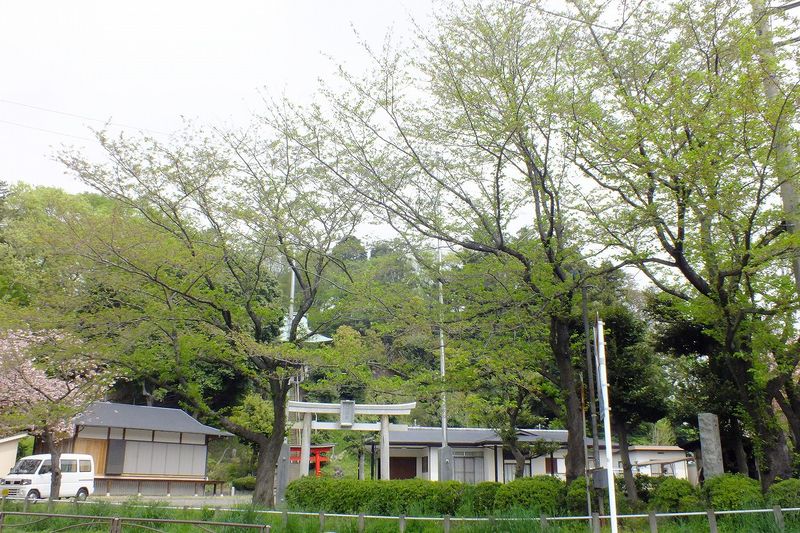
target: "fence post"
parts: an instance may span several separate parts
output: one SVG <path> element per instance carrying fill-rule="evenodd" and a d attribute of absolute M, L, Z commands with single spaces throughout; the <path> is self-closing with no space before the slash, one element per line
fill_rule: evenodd
<path fill-rule="evenodd" d="M 319 524 L 320 532 L 323 532 L 325 528 L 325 515 L 324 511 L 320 511 L 319 516 Z"/>
<path fill-rule="evenodd" d="M 269 525 L 262 525 L 259 529 L 259 533 L 269 533 L 271 529 L 271 526 Z"/>
<path fill-rule="evenodd" d="M 3 531 L 5 514 L 4 512 L 0 511 L 0 532 L 2 532 Z"/>
<path fill-rule="evenodd" d="M 653 510 L 648 511 L 648 517 L 649 527 L 650 533 L 657 533 L 658 529 L 656 512 Z"/>
<path fill-rule="evenodd" d="M 360 533 L 364 533 L 365 529 L 365 517 L 363 513 L 362 513 L 358 515 L 357 525 L 358 531 Z"/>
<path fill-rule="evenodd" d="M 450 533 L 451 524 L 450 523 L 450 517 L 449 515 L 445 515 L 443 519 L 443 532 L 446 533 Z"/>
<path fill-rule="evenodd" d="M 488 518 L 488 522 L 490 529 L 490 531 L 495 531 L 496 529 L 496 518 L 493 516 L 489 516 Z"/>
<path fill-rule="evenodd" d="M 783 515 L 781 507 L 778 505 L 773 505 L 773 511 L 776 523 L 778 528 L 781 532 L 785 531 L 785 524 Z"/>
<path fill-rule="evenodd" d="M 116 518 L 112 518 L 110 526 L 110 533 L 121 533 L 121 522 L 120 518 L 114 517 Z"/>
<path fill-rule="evenodd" d="M 709 522 L 709 529 L 710 533 L 718 533 L 718 530 L 716 518 L 714 511 L 711 509 L 707 510 L 707 514 Z"/>
<path fill-rule="evenodd" d="M 540 513 L 540 527 L 543 531 L 544 530 L 548 528 L 548 523 L 546 515 L 544 513 Z"/>
<path fill-rule="evenodd" d="M 593 512 L 591 518 L 591 524 L 593 533 L 600 533 L 601 531 L 601 524 L 599 516 L 599 513 L 595 512 Z"/>
<path fill-rule="evenodd" d="M 405 533 L 406 525 L 406 518 L 404 515 L 400 515 L 399 518 L 399 522 L 398 524 L 400 533 Z"/>
<path fill-rule="evenodd" d="M 289 518 L 288 511 L 284 510 L 282 512 L 282 526 L 285 530 L 288 526 L 288 520 Z"/>

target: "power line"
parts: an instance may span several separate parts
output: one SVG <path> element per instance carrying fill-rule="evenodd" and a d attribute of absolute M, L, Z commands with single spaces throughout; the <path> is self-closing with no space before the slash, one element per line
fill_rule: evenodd
<path fill-rule="evenodd" d="M 40 111 L 52 113 L 70 117 L 82 119 L 120 127 L 129 128 L 167 136 L 170 134 L 161 131 L 149 129 L 127 124 L 112 122 L 108 120 L 104 120 L 83 115 L 58 110 L 6 99 L 0 98 L 0 102 L 7 104 L 34 109 Z"/>
<path fill-rule="evenodd" d="M 89 138 L 48 129 L 28 125 L 6 120 L 0 119 L 0 123 L 2 123 L 18 127 L 49 133 L 57 135 L 79 139 L 92 142 L 94 139 Z"/>

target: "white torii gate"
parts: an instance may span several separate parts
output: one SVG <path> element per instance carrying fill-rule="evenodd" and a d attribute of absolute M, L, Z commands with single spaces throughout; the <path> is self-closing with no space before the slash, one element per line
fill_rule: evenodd
<path fill-rule="evenodd" d="M 412 409 L 416 407 L 416 402 L 401 404 L 358 404 L 350 400 L 344 400 L 339 403 L 324 403 L 288 401 L 287 413 L 303 413 L 303 420 L 297 422 L 293 425 L 293 429 L 301 429 L 301 451 L 300 460 L 302 476 L 308 475 L 308 467 L 310 460 L 311 429 L 332 430 L 380 431 L 380 441 L 381 479 L 389 479 L 390 468 L 389 463 L 389 430 L 404 431 L 408 429 L 407 425 L 389 423 L 389 416 L 409 415 Z M 314 421 L 312 415 L 316 414 L 338 414 L 340 419 L 336 422 L 324 422 Z M 380 422 L 355 422 L 356 415 L 365 415 L 380 416 Z"/>

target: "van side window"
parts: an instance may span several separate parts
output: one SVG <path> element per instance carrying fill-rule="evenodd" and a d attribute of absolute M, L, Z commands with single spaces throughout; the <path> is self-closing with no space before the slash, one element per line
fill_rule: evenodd
<path fill-rule="evenodd" d="M 88 460 L 80 460 L 79 463 L 80 472 L 91 472 L 91 462 Z"/>
<path fill-rule="evenodd" d="M 66 459 L 61 461 L 61 471 L 64 473 L 70 473 L 77 472 L 77 459 Z"/>
<path fill-rule="evenodd" d="M 52 460 L 48 459 L 43 461 L 42 465 L 39 471 L 39 474 L 48 474 L 52 472 L 51 461 Z"/>

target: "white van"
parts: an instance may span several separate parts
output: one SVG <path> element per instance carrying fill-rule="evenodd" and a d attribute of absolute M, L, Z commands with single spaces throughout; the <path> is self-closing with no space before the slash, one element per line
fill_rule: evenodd
<path fill-rule="evenodd" d="M 19 460 L 9 473 L 0 479 L 0 495 L 7 498 L 35 500 L 42 498 L 49 498 L 51 483 L 51 454 L 40 454 L 25 457 Z M 60 455 L 60 461 L 62 476 L 61 480 L 60 497 L 64 498 L 73 497 L 82 501 L 94 492 L 94 476 L 95 471 L 93 457 L 87 454 L 73 454 L 65 453 Z"/>

